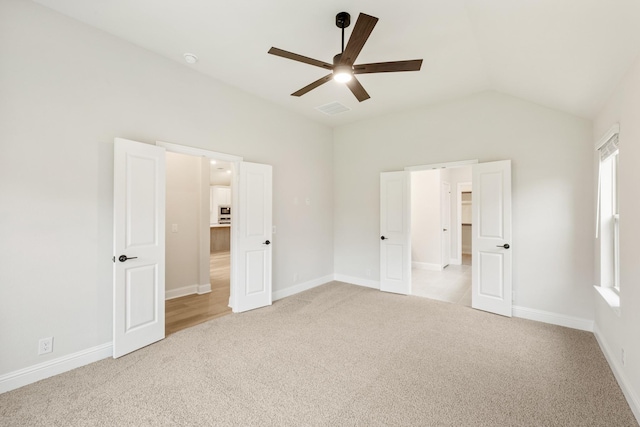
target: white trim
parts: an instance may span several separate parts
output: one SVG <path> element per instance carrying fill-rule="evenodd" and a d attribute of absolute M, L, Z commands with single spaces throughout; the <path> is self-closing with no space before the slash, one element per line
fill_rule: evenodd
<path fill-rule="evenodd" d="M 595 144 L 595 148 L 596 152 L 598 150 L 616 134 L 619 134 L 620 130 L 620 128 L 619 123 L 615 123 Z"/>
<path fill-rule="evenodd" d="M 443 270 L 443 266 L 439 264 L 428 263 L 412 261 L 412 269 L 423 270 L 437 271 L 441 271 Z M 451 260 L 450 263 L 452 263 Z"/>
<path fill-rule="evenodd" d="M 292 286 L 282 290 L 272 292 L 272 300 L 274 301 L 288 297 L 296 294 L 316 287 L 330 282 L 333 280 L 333 275 L 328 275 L 323 277 L 322 277 Z"/>
<path fill-rule="evenodd" d="M 193 284 L 179 288 L 167 290 L 165 292 L 165 300 L 175 299 L 181 297 L 198 293 L 198 284 Z"/>
<path fill-rule="evenodd" d="M 580 330 L 592 332 L 593 330 L 594 324 L 593 320 L 584 319 L 557 313 L 550 312 L 518 306 L 512 306 L 512 313 L 513 317 L 521 318 L 540 322 L 557 325 Z"/>
<path fill-rule="evenodd" d="M 112 343 L 110 342 L 51 360 L 0 376 L 0 393 L 4 393 L 27 385 L 89 364 L 107 358 L 112 357 L 113 352 Z"/>
<path fill-rule="evenodd" d="M 209 150 L 203 149 L 171 143 L 159 141 L 155 141 L 157 146 L 164 147 L 167 151 L 201 157 L 214 158 L 212 159 L 229 162 L 238 162 L 243 161 L 243 157 L 224 153 L 214 152 Z"/>
<path fill-rule="evenodd" d="M 625 370 L 620 365 L 620 358 L 616 352 L 612 352 L 610 347 L 607 344 L 599 329 L 597 324 L 595 324 L 593 331 L 595 337 L 624 395 L 638 423 L 640 423 L 640 400 L 630 385 L 630 382 L 625 374 Z"/>
<path fill-rule="evenodd" d="M 368 279 L 364 279 L 356 277 L 339 274 L 334 274 L 333 280 L 355 285 L 371 288 L 379 290 L 380 288 L 380 281 L 377 281 Z"/>
<path fill-rule="evenodd" d="M 211 283 L 207 284 L 197 285 L 199 284 L 190 285 L 179 288 L 168 290 L 165 293 L 165 300 L 169 300 L 185 296 L 196 294 L 200 295 L 212 292 L 211 291 Z"/>
<path fill-rule="evenodd" d="M 460 167 L 472 165 L 478 163 L 478 159 L 473 159 L 475 160 L 470 160 L 432 164 L 423 165 L 409 166 L 404 167 L 403 171 L 418 171 L 438 169 Z"/>
<path fill-rule="evenodd" d="M 594 287 L 597 292 L 618 317 L 622 316 L 621 315 L 620 304 L 620 297 L 618 293 L 614 288 L 605 287 L 596 285 Z"/>
<path fill-rule="evenodd" d="M 462 192 L 472 192 L 472 181 L 467 181 L 465 182 L 458 182 L 456 187 L 457 219 L 456 225 L 457 229 L 457 251 L 458 261 L 457 265 L 461 265 L 463 252 L 462 251 Z"/>

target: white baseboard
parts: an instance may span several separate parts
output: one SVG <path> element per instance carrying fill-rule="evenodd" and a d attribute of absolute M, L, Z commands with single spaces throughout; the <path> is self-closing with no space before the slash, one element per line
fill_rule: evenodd
<path fill-rule="evenodd" d="M 113 352 L 112 343 L 111 342 L 51 360 L 0 376 L 0 393 L 4 393 L 24 386 L 68 371 L 112 356 Z"/>
<path fill-rule="evenodd" d="M 442 271 L 443 269 L 441 265 L 437 264 L 418 262 L 412 262 L 412 268 L 414 269 L 425 270 L 438 271 Z"/>
<path fill-rule="evenodd" d="M 272 300 L 274 301 L 297 294 L 298 293 L 308 290 L 321 285 L 333 281 L 333 275 L 328 275 L 313 280 L 304 282 L 282 290 L 276 291 L 272 293 Z"/>
<path fill-rule="evenodd" d="M 620 355 L 618 352 L 614 352 L 607 344 L 602 335 L 596 323 L 593 329 L 594 335 L 623 393 L 637 421 L 640 425 L 640 400 L 637 395 L 630 386 L 623 368 L 620 364 Z"/>
<path fill-rule="evenodd" d="M 378 281 L 368 279 L 364 279 L 356 277 L 348 276 L 340 274 L 334 274 L 333 280 L 347 283 L 365 287 L 376 289 L 380 290 L 380 282 Z"/>
<path fill-rule="evenodd" d="M 210 283 L 206 283 L 208 284 L 198 285 L 197 293 L 200 295 L 208 293 L 212 292 L 211 291 L 211 285 Z"/>
<path fill-rule="evenodd" d="M 168 300 L 194 294 L 203 294 L 211 292 L 211 285 L 207 284 L 201 285 L 195 284 L 193 285 L 185 286 L 180 288 L 168 290 L 165 291 L 165 300 Z"/>
<path fill-rule="evenodd" d="M 591 332 L 593 331 L 594 322 L 590 320 L 539 310 L 524 307 L 514 306 L 512 308 L 512 315 L 515 317 L 547 323 L 571 328 Z"/>

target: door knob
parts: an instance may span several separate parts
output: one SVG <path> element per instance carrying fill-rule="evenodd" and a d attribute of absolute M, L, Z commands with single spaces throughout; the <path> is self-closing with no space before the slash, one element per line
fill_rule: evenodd
<path fill-rule="evenodd" d="M 126 255 L 122 255 L 118 257 L 118 259 L 120 262 L 124 262 L 130 259 L 135 259 L 138 257 L 127 257 Z"/>
<path fill-rule="evenodd" d="M 262 244 L 269 245 L 272 243 L 268 240 L 267 240 Z"/>
<path fill-rule="evenodd" d="M 511 246 L 507 243 L 503 244 L 505 245 L 497 245 L 497 247 L 500 247 L 505 249 L 509 249 L 510 247 Z"/>
<path fill-rule="evenodd" d="M 381 240 L 385 240 L 389 238 L 384 237 L 386 236 L 381 236 Z"/>

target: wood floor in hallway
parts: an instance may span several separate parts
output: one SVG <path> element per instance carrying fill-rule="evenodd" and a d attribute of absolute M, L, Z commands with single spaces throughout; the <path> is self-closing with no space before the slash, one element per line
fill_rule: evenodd
<path fill-rule="evenodd" d="M 165 301 L 165 334 L 169 335 L 178 331 L 221 316 L 231 313 L 231 309 L 228 305 L 230 293 L 230 251 L 211 252 L 210 261 L 211 293 L 200 295 L 194 294 Z"/>

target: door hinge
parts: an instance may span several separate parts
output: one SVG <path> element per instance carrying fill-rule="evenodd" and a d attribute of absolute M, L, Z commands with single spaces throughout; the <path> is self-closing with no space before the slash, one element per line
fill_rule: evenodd
<path fill-rule="evenodd" d="M 112 260 L 115 264 L 115 256 L 113 256 Z"/>

